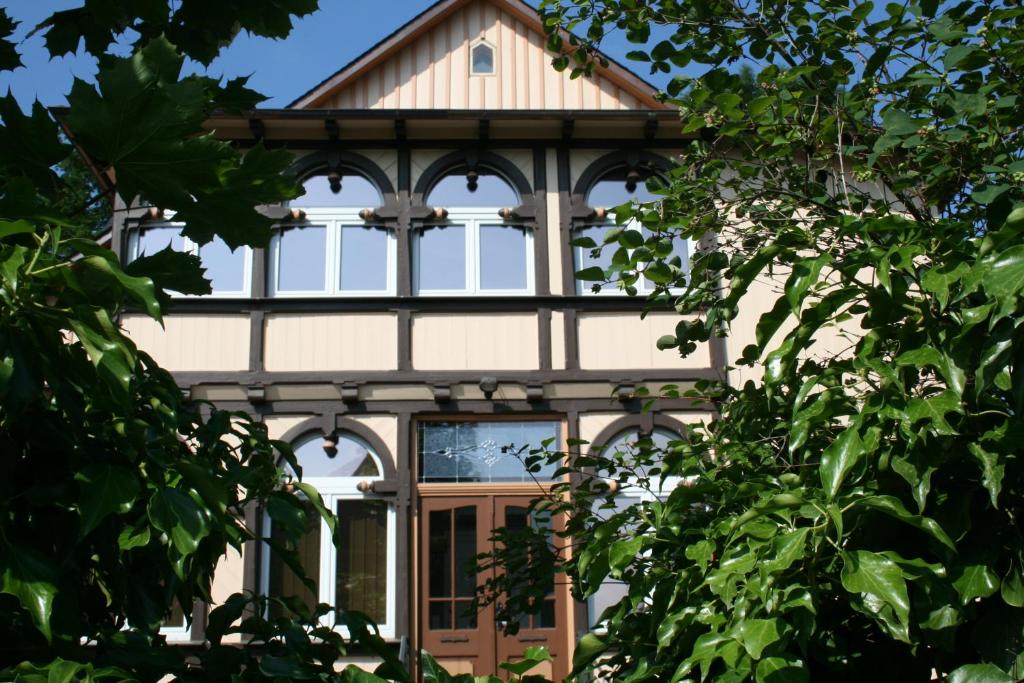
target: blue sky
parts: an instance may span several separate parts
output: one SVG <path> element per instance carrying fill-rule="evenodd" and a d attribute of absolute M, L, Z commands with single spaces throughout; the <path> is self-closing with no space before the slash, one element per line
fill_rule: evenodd
<path fill-rule="evenodd" d="M 208 68 L 209 75 L 232 77 L 251 74 L 250 86 L 271 98 L 261 106 L 283 107 L 432 4 L 434 0 L 320 0 L 321 10 L 297 22 L 288 40 L 278 41 L 242 35 Z M 26 34 L 53 11 L 82 5 L 81 0 L 9 0 L 4 3 L 9 14 L 22 22 L 17 35 L 22 40 L 19 47 L 25 67 L 12 72 L 0 73 L 0 94 L 10 89 L 24 108 L 36 99 L 49 106 L 63 104 L 74 77 L 91 80 L 95 72 L 95 63 L 80 55 L 50 60 L 40 36 L 25 39 Z M 630 48 L 623 38 L 615 36 L 603 46 L 608 55 L 621 61 Z M 631 63 L 638 74 L 662 87 L 668 79 L 663 75 L 659 78 L 648 78 L 646 65 Z"/>

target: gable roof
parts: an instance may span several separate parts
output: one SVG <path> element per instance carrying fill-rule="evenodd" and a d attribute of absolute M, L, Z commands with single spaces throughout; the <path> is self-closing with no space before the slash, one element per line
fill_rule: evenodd
<path fill-rule="evenodd" d="M 361 109 L 365 108 L 494 109 L 669 109 L 654 98 L 656 88 L 611 59 L 608 67 L 595 66 L 594 78 L 569 79 L 568 71 L 560 73 L 551 68 L 543 26 L 537 11 L 523 0 L 440 0 L 290 104 L 296 109 L 317 108 Z M 482 39 L 496 49 L 497 76 L 469 76 L 468 48 Z"/>

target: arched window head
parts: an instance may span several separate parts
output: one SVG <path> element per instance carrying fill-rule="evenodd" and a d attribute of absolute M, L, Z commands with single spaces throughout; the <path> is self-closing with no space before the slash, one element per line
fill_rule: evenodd
<path fill-rule="evenodd" d="M 634 201 L 641 202 L 649 202 L 659 200 L 659 196 L 652 193 L 647 186 L 647 180 L 652 177 L 651 173 L 643 169 L 620 167 L 606 173 L 590 187 L 586 199 L 586 204 L 591 207 L 598 208 L 610 208 Z"/>
<path fill-rule="evenodd" d="M 435 184 L 426 197 L 427 206 L 447 208 L 514 208 L 521 203 L 516 190 L 504 178 L 485 169 L 472 169 L 463 173 L 450 173 Z"/>
<path fill-rule="evenodd" d="M 359 209 L 379 207 L 383 204 L 383 198 L 378 188 L 365 177 L 357 174 L 348 174 L 343 171 L 330 171 L 307 178 L 303 183 L 305 194 L 291 201 L 289 205 L 304 208 L 318 208 L 345 207 Z"/>
<path fill-rule="evenodd" d="M 471 50 L 471 75 L 491 75 L 495 73 L 495 52 L 493 47 L 482 40 L 474 44 Z"/>
<path fill-rule="evenodd" d="M 382 468 L 378 457 L 364 441 L 353 435 L 345 432 L 341 432 L 327 438 L 317 435 L 308 436 L 296 443 L 293 447 L 298 463 L 302 469 L 303 479 L 320 479 L 348 477 L 361 478 L 378 478 L 382 476 Z"/>

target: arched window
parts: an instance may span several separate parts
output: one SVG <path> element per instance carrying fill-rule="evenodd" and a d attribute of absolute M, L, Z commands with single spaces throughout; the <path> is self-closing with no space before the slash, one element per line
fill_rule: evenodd
<path fill-rule="evenodd" d="M 681 436 L 665 428 L 658 427 L 648 434 L 644 434 L 637 428 L 624 430 L 611 439 L 601 450 L 601 457 L 622 464 L 619 474 L 619 489 L 609 504 L 604 498 L 595 501 L 595 514 L 604 517 L 620 511 L 630 506 L 653 500 L 663 500 L 683 481 L 682 477 L 674 476 L 666 477 L 663 482 L 660 470 L 661 463 L 650 458 L 647 453 L 653 450 L 664 452 L 683 440 Z M 600 617 L 607 608 L 616 604 L 628 594 L 628 584 L 622 581 L 607 578 L 596 592 L 588 598 L 588 609 L 591 628 L 601 628 Z"/>
<path fill-rule="evenodd" d="M 372 211 L 383 203 L 381 192 L 365 176 L 331 173 L 307 178 L 303 185 L 306 194 L 290 202 L 293 208 L 300 211 L 298 219 L 281 226 L 271 242 L 269 254 L 269 292 L 275 296 L 323 296 L 386 295 L 394 293 L 396 251 L 396 240 L 391 231 L 374 219 Z"/>
<path fill-rule="evenodd" d="M 602 243 L 605 233 L 615 226 L 612 209 L 627 203 L 647 203 L 659 201 L 660 197 L 649 188 L 647 181 L 652 177 L 650 173 L 620 167 L 604 174 L 589 188 L 585 200 L 587 205 L 595 210 L 594 219 L 574 228 L 574 237 L 590 237 L 598 246 Z M 580 270 L 596 266 L 605 271 L 612 266 L 613 257 L 619 246 L 611 243 L 594 255 L 592 247 L 578 245 L 575 249 L 575 269 Z M 660 239 L 670 251 L 668 261 L 674 264 L 684 273 L 688 272 L 692 246 L 689 240 L 665 234 Z M 647 278 L 639 277 L 634 285 L 639 294 L 648 294 L 656 288 Z M 625 227 L 639 232 L 646 243 L 654 234 L 647 228 L 635 223 L 629 223 Z M 577 281 L 577 293 L 591 293 L 591 285 L 587 282 Z M 603 287 L 600 294 L 622 294 L 622 290 L 615 287 Z"/>
<path fill-rule="evenodd" d="M 265 594 L 272 596 L 297 596 L 311 608 L 321 602 L 364 613 L 376 623 L 385 637 L 394 637 L 396 600 L 396 513 L 393 503 L 365 491 L 372 482 L 383 479 L 383 464 L 367 443 L 353 434 L 342 432 L 334 436 L 336 452 L 326 449 L 323 437 L 314 435 L 301 439 L 293 447 L 303 474 L 302 480 L 316 488 L 326 505 L 337 517 L 337 545 L 333 544 L 327 525 L 319 517 L 310 502 L 306 506 L 307 530 L 297 549 L 306 572 L 316 585 L 316 593 L 311 593 L 281 561 L 264 552 L 263 583 Z M 268 515 L 264 522 L 271 537 L 277 537 Z M 333 617 L 329 615 L 323 619 L 325 625 L 334 626 Z M 286 466 L 289 476 L 295 475 Z"/>
<path fill-rule="evenodd" d="M 180 234 L 184 225 L 169 220 L 142 225 L 128 232 L 128 261 L 145 256 L 151 256 L 169 247 L 175 251 L 192 254 L 200 258 L 207 279 L 211 281 L 212 296 L 229 297 L 244 297 L 249 295 L 250 288 L 251 248 L 241 247 L 232 250 L 218 237 L 202 245 Z"/>
<path fill-rule="evenodd" d="M 520 199 L 514 188 L 501 176 L 484 171 L 464 174 L 449 174 L 436 183 L 427 195 L 425 203 L 446 215 L 443 220 L 417 227 L 413 244 L 413 273 L 415 293 L 422 295 L 481 294 L 502 295 L 530 294 L 534 291 L 533 236 L 528 228 L 516 222 L 509 212 L 504 218 L 501 214 L 506 208 L 510 211 L 520 204 Z"/>

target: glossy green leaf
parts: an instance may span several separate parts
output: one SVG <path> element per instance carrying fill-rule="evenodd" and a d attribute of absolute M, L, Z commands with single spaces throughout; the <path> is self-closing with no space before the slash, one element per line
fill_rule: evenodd
<path fill-rule="evenodd" d="M 177 489 L 164 488 L 157 491 L 151 498 L 148 508 L 149 517 L 154 526 L 168 535 L 178 553 L 184 556 L 190 555 L 198 549 L 200 541 L 209 534 L 209 525 L 208 512 L 199 506 L 188 494 Z"/>
<path fill-rule="evenodd" d="M 748 618 L 742 620 L 735 629 L 735 636 L 742 644 L 744 648 L 754 660 L 760 660 L 763 650 L 780 639 L 779 620 L 775 619 L 754 619 Z"/>
<path fill-rule="evenodd" d="M 977 598 L 986 598 L 998 591 L 1000 586 L 1000 580 L 989 567 L 983 564 L 972 564 L 961 567 L 954 578 L 953 585 L 960 597 L 961 604 L 966 605 Z"/>
<path fill-rule="evenodd" d="M 848 591 L 861 594 L 879 602 L 879 613 L 882 605 L 890 607 L 896 616 L 895 635 L 901 640 L 909 642 L 908 630 L 910 613 L 910 605 L 906 582 L 898 565 L 890 559 L 873 552 L 860 550 L 842 553 L 843 567 L 841 574 L 842 586 Z"/>
<path fill-rule="evenodd" d="M 85 467 L 74 476 L 81 492 L 78 503 L 80 512 L 79 531 L 79 538 L 86 536 L 110 514 L 128 512 L 135 501 L 139 491 L 139 486 L 135 474 L 126 468 L 104 464 L 96 464 Z"/>
<path fill-rule="evenodd" d="M 34 625 L 49 642 L 52 636 L 51 617 L 54 601 L 57 595 L 58 569 L 54 561 L 33 548 L 4 544 L 0 548 L 0 592 L 14 596 L 28 613 Z"/>
<path fill-rule="evenodd" d="M 972 664 L 959 667 L 950 673 L 947 679 L 948 683 L 1014 683 L 1014 679 L 999 668 L 991 664 Z"/>
<path fill-rule="evenodd" d="M 858 464 L 865 454 L 864 444 L 859 433 L 859 425 L 854 424 L 843 431 L 823 453 L 819 470 L 821 480 L 825 493 L 829 500 L 835 497 L 848 473 Z"/>

